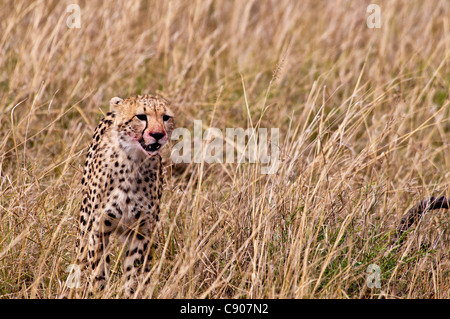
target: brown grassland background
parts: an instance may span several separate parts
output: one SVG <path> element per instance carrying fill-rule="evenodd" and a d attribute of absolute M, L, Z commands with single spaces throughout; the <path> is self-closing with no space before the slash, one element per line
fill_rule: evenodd
<path fill-rule="evenodd" d="M 375 1 L 381 7 L 381 29 L 371 29 L 366 26 L 368 1 L 203 0 L 199 1 L 77 1 L 81 9 L 81 28 L 68 29 L 66 21 L 71 13 L 65 11 L 70 1 L 0 1 L 0 298 L 56 298 L 68 276 L 66 269 L 73 261 L 79 207 L 82 166 L 95 125 L 108 110 L 110 98 L 157 92 L 170 100 L 176 113 L 176 126 L 193 129 L 193 120 L 202 120 L 204 128 L 280 128 L 280 166 L 275 175 L 261 175 L 259 164 L 171 164 L 166 146 L 165 192 L 162 199 L 160 242 L 155 254 L 150 283 L 143 291 L 144 297 L 159 298 L 450 298 L 450 258 L 449 213 L 445 210 L 429 212 L 410 230 L 401 246 L 388 247 L 400 219 L 417 201 L 432 195 L 450 194 L 450 3 L 446 1 Z M 111 280 L 102 292 L 90 297 L 109 298 L 122 297 L 120 250 L 118 245 L 113 254 Z M 372 263 L 380 266 L 381 288 L 367 288 L 367 269 Z"/>

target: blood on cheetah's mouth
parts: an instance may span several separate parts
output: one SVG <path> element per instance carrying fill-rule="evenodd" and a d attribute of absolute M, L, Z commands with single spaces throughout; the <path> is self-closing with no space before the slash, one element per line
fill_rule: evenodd
<path fill-rule="evenodd" d="M 156 152 L 161 148 L 161 144 L 160 144 L 156 142 L 156 143 L 146 145 L 143 139 L 139 140 L 139 143 L 143 149 L 147 152 L 152 153 Z"/>

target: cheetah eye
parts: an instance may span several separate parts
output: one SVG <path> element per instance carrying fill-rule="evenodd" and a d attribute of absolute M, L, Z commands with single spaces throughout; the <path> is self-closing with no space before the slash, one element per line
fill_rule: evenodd
<path fill-rule="evenodd" d="M 144 114 L 139 114 L 135 116 L 137 117 L 137 118 L 142 121 L 147 121 L 147 116 Z"/>
<path fill-rule="evenodd" d="M 172 116 L 167 115 L 163 115 L 163 120 L 164 122 L 168 121 L 171 117 Z"/>

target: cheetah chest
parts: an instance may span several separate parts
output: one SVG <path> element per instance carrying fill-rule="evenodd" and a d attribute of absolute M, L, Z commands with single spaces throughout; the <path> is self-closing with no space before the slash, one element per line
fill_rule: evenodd
<path fill-rule="evenodd" d="M 159 202 L 161 194 L 162 182 L 160 168 L 160 158 L 147 158 L 145 161 L 120 165 L 118 160 L 113 166 L 113 170 L 110 173 L 111 186 L 107 193 L 105 207 L 105 226 L 114 230 L 119 234 L 123 234 L 139 225 L 143 223 L 154 225 L 159 219 Z"/>

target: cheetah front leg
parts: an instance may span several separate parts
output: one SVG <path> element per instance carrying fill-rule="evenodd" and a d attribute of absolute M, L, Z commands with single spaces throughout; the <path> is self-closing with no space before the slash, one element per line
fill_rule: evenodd
<path fill-rule="evenodd" d="M 97 232 L 92 232 L 89 238 L 87 258 L 87 264 L 91 271 L 89 279 L 89 291 L 98 291 L 103 289 L 104 287 L 105 280 L 109 278 L 109 263 L 110 265 L 109 251 L 108 247 L 110 234 L 99 231 L 95 231 Z"/>
<path fill-rule="evenodd" d="M 133 296 L 139 287 L 148 283 L 148 279 L 147 276 L 151 269 L 151 264 L 155 246 L 153 238 L 151 238 L 152 234 L 149 230 L 150 228 L 146 225 L 148 227 L 140 227 L 138 231 L 133 231 L 130 235 L 129 241 L 124 261 L 124 273 L 126 277 L 125 286 L 125 293 L 128 298 Z"/>

